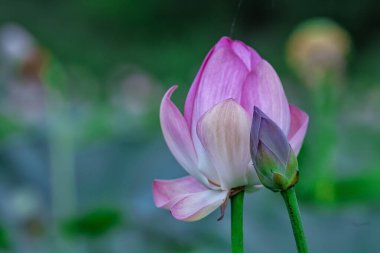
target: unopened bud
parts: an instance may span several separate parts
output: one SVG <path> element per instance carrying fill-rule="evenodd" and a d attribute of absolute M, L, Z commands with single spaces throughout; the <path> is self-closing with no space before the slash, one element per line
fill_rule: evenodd
<path fill-rule="evenodd" d="M 298 164 L 296 156 L 291 147 L 285 135 L 279 127 L 266 115 L 258 108 L 255 106 L 254 110 L 250 141 L 250 148 L 253 165 L 262 184 L 273 191 L 281 191 L 289 189 L 298 182 Z"/>

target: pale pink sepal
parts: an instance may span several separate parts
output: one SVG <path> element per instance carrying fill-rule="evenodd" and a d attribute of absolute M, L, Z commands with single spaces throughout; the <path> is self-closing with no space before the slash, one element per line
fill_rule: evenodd
<path fill-rule="evenodd" d="M 189 194 L 200 192 L 207 190 L 208 189 L 195 178 L 191 176 L 187 176 L 181 178 L 170 180 L 159 180 L 157 179 L 153 181 L 153 190 L 154 202 L 156 206 L 160 208 L 164 208 L 168 209 L 179 200 L 183 198 Z"/>
<path fill-rule="evenodd" d="M 289 142 L 292 147 L 292 148 L 297 156 L 300 150 L 305 136 L 308 125 L 309 118 L 308 115 L 297 107 L 293 105 L 289 105 L 291 116 L 291 123 L 289 132 L 288 137 Z"/>
<path fill-rule="evenodd" d="M 167 144 L 170 150 L 176 159 L 180 164 L 189 174 L 194 176 L 198 178 L 200 176 L 197 167 L 197 157 L 191 137 L 190 131 L 186 122 L 180 111 L 178 109 L 170 99 L 171 95 L 178 86 L 173 86 L 165 94 L 161 103 L 160 114 L 160 119 L 162 131 Z"/>
<path fill-rule="evenodd" d="M 228 191 L 219 191 L 211 190 L 207 188 L 197 180 L 190 176 L 185 177 L 173 180 L 154 180 L 153 185 L 153 193 L 155 205 L 160 208 L 164 208 L 169 209 L 174 217 L 179 220 L 188 221 L 195 221 L 201 219 L 209 214 L 224 203 L 223 202 L 227 199 Z"/>
<path fill-rule="evenodd" d="M 290 114 L 288 102 L 286 97 L 280 80 L 277 74 L 271 65 L 267 61 L 263 60 L 257 64 L 255 69 L 250 73 L 245 81 L 244 88 L 242 95 L 241 104 L 252 116 L 254 105 L 261 109 L 264 113 L 280 127 L 285 134 L 288 134 L 290 123 Z"/>
<path fill-rule="evenodd" d="M 208 190 L 200 192 L 191 194 L 180 200 L 170 209 L 172 214 L 176 219 L 184 221 L 196 221 L 201 219 L 208 215 L 219 207 L 225 202 L 228 195 L 228 191 L 223 191 Z"/>
<path fill-rule="evenodd" d="M 242 107 L 232 99 L 228 99 L 216 105 L 207 112 L 204 115 L 199 121 L 197 127 L 197 132 L 198 136 L 201 141 L 210 160 L 218 172 L 222 189 L 231 189 L 238 186 L 247 185 L 248 181 L 247 175 L 248 165 L 250 160 L 249 147 L 250 117 L 243 107 Z"/>

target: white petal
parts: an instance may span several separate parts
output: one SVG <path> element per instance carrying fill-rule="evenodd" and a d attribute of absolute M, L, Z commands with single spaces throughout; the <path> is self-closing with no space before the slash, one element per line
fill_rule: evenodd
<path fill-rule="evenodd" d="M 221 182 L 222 189 L 227 190 L 235 187 L 244 186 L 248 184 L 247 172 L 250 159 L 249 149 L 250 129 L 250 117 L 244 109 L 232 99 L 228 99 L 216 105 L 203 116 L 198 123 L 197 132 L 199 138 L 205 149 L 210 160 L 218 172 Z"/>
<path fill-rule="evenodd" d="M 200 192 L 191 194 L 187 196 L 179 201 L 174 205 L 170 209 L 172 214 L 176 219 L 186 221 L 196 221 L 201 219 L 208 215 L 223 204 L 225 202 L 228 195 L 228 191 L 221 191 L 207 190 Z"/>
<path fill-rule="evenodd" d="M 192 176 L 184 177 L 172 180 L 154 180 L 153 185 L 153 193 L 155 205 L 160 208 L 170 209 L 174 204 L 185 197 L 190 194 L 196 193 L 208 190 L 205 186 Z"/>

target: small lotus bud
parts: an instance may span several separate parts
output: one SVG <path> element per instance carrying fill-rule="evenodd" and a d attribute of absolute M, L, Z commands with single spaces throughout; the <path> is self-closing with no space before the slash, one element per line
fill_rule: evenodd
<path fill-rule="evenodd" d="M 290 188 L 298 182 L 298 164 L 296 156 L 289 143 L 285 135 L 275 122 L 273 121 L 258 108 L 254 106 L 254 112 L 251 130 L 250 143 L 252 161 L 258 176 L 262 184 L 273 191 L 282 191 Z"/>

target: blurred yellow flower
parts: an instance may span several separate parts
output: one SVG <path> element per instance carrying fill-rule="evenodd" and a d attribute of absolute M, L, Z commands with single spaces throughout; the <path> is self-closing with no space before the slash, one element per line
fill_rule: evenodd
<path fill-rule="evenodd" d="M 315 85 L 326 78 L 328 74 L 333 76 L 335 83 L 340 81 L 345 69 L 346 63 L 346 57 L 350 51 L 351 47 L 350 37 L 347 31 L 343 29 L 340 25 L 329 19 L 323 18 L 316 18 L 301 23 L 292 33 L 288 41 L 286 50 L 287 62 L 296 72 L 299 76 L 307 85 L 311 86 Z"/>

